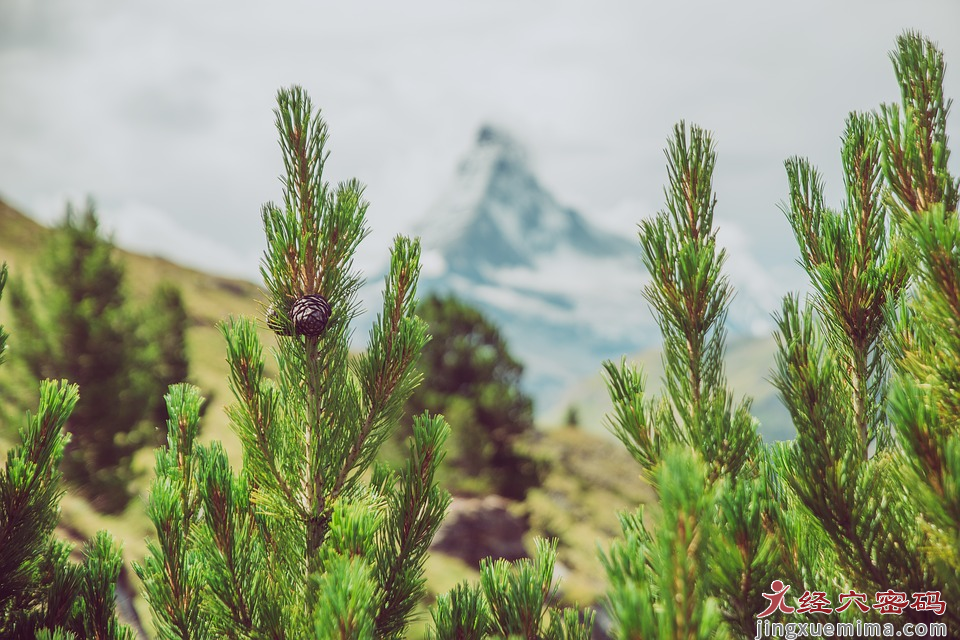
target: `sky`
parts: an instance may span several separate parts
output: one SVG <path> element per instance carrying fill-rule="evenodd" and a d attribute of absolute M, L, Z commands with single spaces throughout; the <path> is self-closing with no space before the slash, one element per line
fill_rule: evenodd
<path fill-rule="evenodd" d="M 960 3 L 956 0 L 850 0 L 692 2 L 487 0 L 483 2 L 408 1 L 302 2 L 83 0 L 0 0 L 0 197 L 47 223 L 62 216 L 65 202 L 94 198 L 103 222 L 120 245 L 227 275 L 257 279 L 263 240 L 259 207 L 280 197 L 281 164 L 271 110 L 279 87 L 301 84 L 322 110 L 330 129 L 328 179 L 333 182 L 355 177 L 365 184 L 372 232 L 357 261 L 365 271 L 379 266 L 395 233 L 409 233 L 441 193 L 484 122 L 503 126 L 524 144 L 537 174 L 560 202 L 573 206 L 599 226 L 633 237 L 638 221 L 662 208 L 666 175 L 663 148 L 674 124 L 682 119 L 712 130 L 719 151 L 714 181 L 721 241 L 734 256 L 735 276 L 776 297 L 802 282 L 793 238 L 779 205 L 787 194 L 783 161 L 794 154 L 809 157 L 824 173 L 829 203 L 840 204 L 839 140 L 847 114 L 897 100 L 898 92 L 888 54 L 904 29 L 917 29 L 938 43 L 947 59 L 946 96 L 960 97 Z M 957 113 L 948 128 L 957 140 Z"/>

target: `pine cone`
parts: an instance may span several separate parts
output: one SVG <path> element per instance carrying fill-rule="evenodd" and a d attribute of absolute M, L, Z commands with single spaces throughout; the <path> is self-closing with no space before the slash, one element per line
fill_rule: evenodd
<path fill-rule="evenodd" d="M 310 294 L 296 300 L 290 308 L 289 316 L 296 334 L 311 337 L 316 337 L 322 334 L 328 322 L 331 311 L 331 307 L 325 298 L 317 294 Z"/>

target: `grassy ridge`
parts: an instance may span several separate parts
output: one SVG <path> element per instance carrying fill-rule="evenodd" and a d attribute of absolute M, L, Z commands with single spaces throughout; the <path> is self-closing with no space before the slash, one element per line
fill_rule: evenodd
<path fill-rule="evenodd" d="M 230 399 L 223 341 L 216 324 L 230 316 L 260 317 L 263 295 L 256 285 L 242 280 L 212 275 L 178 265 L 165 259 L 128 252 L 118 248 L 118 252 L 126 266 L 126 285 L 129 295 L 138 302 L 145 302 L 157 285 L 165 281 L 180 286 L 190 319 L 187 341 L 191 370 L 191 381 L 199 386 L 208 397 L 209 405 L 205 416 L 203 440 L 222 440 L 235 465 L 240 463 L 239 443 L 229 427 L 223 410 Z M 9 264 L 11 276 L 24 278 L 29 286 L 33 279 L 49 230 L 0 200 L 0 262 L 5 261 Z M 0 322 L 7 325 L 11 334 L 10 345 L 15 349 L 16 327 L 11 325 L 7 304 L 0 301 Z M 273 334 L 264 328 L 260 334 L 266 346 L 275 344 Z M 10 429 L 0 429 L 0 436 L 9 438 Z M 0 376 L 10 374 L 0 369 Z"/>

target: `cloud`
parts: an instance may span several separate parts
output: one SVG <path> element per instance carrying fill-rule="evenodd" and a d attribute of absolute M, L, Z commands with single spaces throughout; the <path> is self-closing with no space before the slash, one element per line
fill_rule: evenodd
<path fill-rule="evenodd" d="M 227 275 L 237 275 L 236 265 L 249 265 L 239 274 L 254 279 L 258 279 L 260 251 L 242 253 L 195 232 L 168 212 L 144 202 L 131 201 L 104 203 L 93 201 L 103 232 L 122 248 L 147 255 L 167 257 L 176 254 L 181 264 L 216 274 Z M 38 220 L 48 225 L 53 225 L 62 221 L 68 204 L 81 208 L 87 200 L 87 195 L 79 193 L 65 194 L 48 194 L 27 203 L 27 207 Z"/>
<path fill-rule="evenodd" d="M 769 268 L 760 263 L 751 249 L 751 240 L 745 229 L 729 219 L 716 218 L 717 241 L 720 248 L 726 252 L 726 259 L 723 270 L 733 288 L 735 295 L 730 308 L 731 318 L 747 324 L 752 335 L 769 335 L 773 327 L 771 314 L 779 310 L 782 297 L 789 291 L 806 291 L 808 286 L 805 274 L 800 267 L 788 261 L 796 256 L 796 249 L 785 254 L 782 263 Z"/>
<path fill-rule="evenodd" d="M 209 272 L 230 275 L 238 264 L 248 264 L 259 265 L 259 254 L 242 254 L 194 232 L 166 212 L 141 202 L 126 202 L 116 206 L 102 209 L 100 213 L 105 228 L 114 235 L 114 241 L 125 248 L 147 254 L 168 255 L 166 250 L 157 251 L 158 247 L 162 249 L 175 247 L 183 264 Z M 252 276 L 254 269 L 246 270 L 245 275 Z"/>
<path fill-rule="evenodd" d="M 685 117 L 714 131 L 720 153 L 715 184 L 720 200 L 718 212 L 744 229 L 743 252 L 753 254 L 764 272 L 788 265 L 792 238 L 776 205 L 786 194 L 781 162 L 793 153 L 808 156 L 823 169 L 830 199 L 840 198 L 838 139 L 847 110 L 871 108 L 898 95 L 886 54 L 904 27 L 904 5 L 890 0 L 785 4 L 753 0 L 641 3 L 623 0 L 541 3 L 502 0 L 482 3 L 412 2 L 298 3 L 206 2 L 124 3 L 113 0 L 9 0 L 0 4 L 0 190 L 18 202 L 34 202 L 47 194 L 88 193 L 104 203 L 138 203 L 222 251 L 223 270 L 249 275 L 257 265 L 241 262 L 261 247 L 260 204 L 281 197 L 276 177 L 281 171 L 271 112 L 277 87 L 302 83 L 323 109 L 331 129 L 330 181 L 356 177 L 366 184 L 373 235 L 364 251 L 361 267 L 384 255 L 394 233 L 408 232 L 433 201 L 481 122 L 492 119 L 514 129 L 529 146 L 537 170 L 557 198 L 594 217 L 605 211 L 631 235 L 637 219 L 625 206 L 647 215 L 661 206 L 665 174 L 662 150 L 673 123 Z M 952 65 L 960 61 L 960 5 L 953 0 L 920 0 L 910 4 L 909 23 L 939 41 Z M 195 256 L 185 246 L 168 244 L 144 221 L 123 233 L 139 246 L 184 261 Z M 960 96 L 958 75 L 948 72 L 947 95 Z"/>

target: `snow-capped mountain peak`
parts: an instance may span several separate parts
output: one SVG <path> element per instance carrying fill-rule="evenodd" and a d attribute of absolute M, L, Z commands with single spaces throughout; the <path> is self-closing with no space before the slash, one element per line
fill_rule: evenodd
<path fill-rule="evenodd" d="M 438 252 L 450 273 L 486 279 L 492 269 L 534 267 L 537 254 L 567 251 L 577 254 L 600 256 L 620 252 L 632 245 L 629 241 L 594 228 L 576 211 L 560 205 L 541 185 L 530 167 L 525 149 L 507 131 L 486 124 L 479 130 L 475 144 L 460 162 L 452 181 L 418 226 L 425 253 Z"/>
<path fill-rule="evenodd" d="M 661 335 L 641 291 L 649 279 L 642 266 L 637 240 L 603 231 L 573 208 L 561 204 L 538 180 L 524 147 L 505 130 L 489 125 L 481 127 L 473 144 L 456 168 L 450 182 L 413 231 L 421 237 L 422 266 L 419 294 L 451 293 L 477 307 L 500 327 L 514 355 L 525 364 L 524 386 L 536 397 L 538 411 L 549 410 L 572 383 L 596 374 L 604 359 L 613 359 L 657 345 Z M 740 302 L 749 312 L 747 319 L 759 317 L 759 307 L 748 299 Z M 728 327 L 737 332 L 732 315 Z M 371 289 L 368 295 L 372 301 L 377 293 Z"/>
<path fill-rule="evenodd" d="M 595 227 L 577 211 L 558 202 L 536 177 L 524 147 L 504 130 L 488 125 L 481 127 L 471 149 L 464 155 L 446 189 L 414 230 L 421 238 L 424 266 L 420 290 L 453 293 L 482 310 L 501 327 L 516 356 L 527 365 L 526 384 L 544 407 L 571 381 L 598 368 L 602 359 L 627 352 L 636 346 L 635 328 L 645 314 L 640 291 L 644 277 L 635 242 Z"/>

